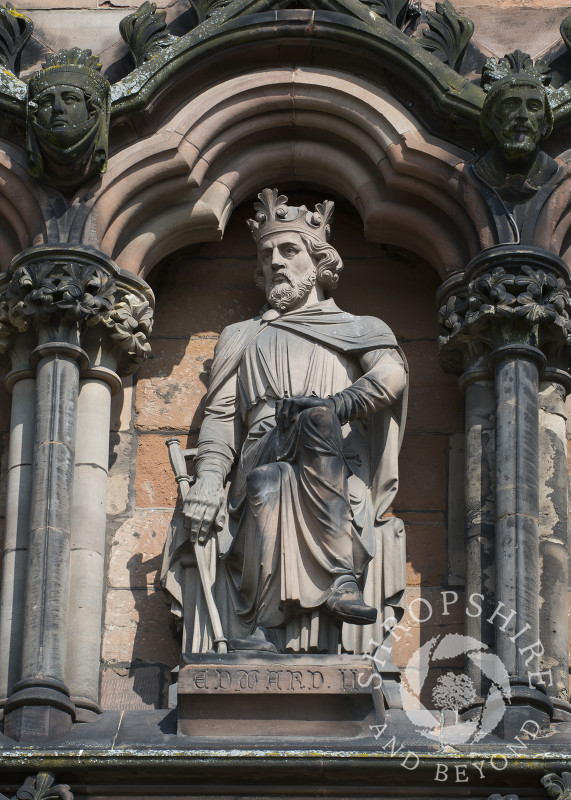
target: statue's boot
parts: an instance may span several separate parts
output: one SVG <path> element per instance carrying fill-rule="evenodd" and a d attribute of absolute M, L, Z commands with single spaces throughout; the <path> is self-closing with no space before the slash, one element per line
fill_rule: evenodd
<path fill-rule="evenodd" d="M 335 587 L 325 603 L 325 608 L 335 617 L 344 622 L 355 624 L 371 624 L 375 622 L 377 618 L 377 609 L 366 604 L 354 578 L 349 578 Z"/>
<path fill-rule="evenodd" d="M 237 638 L 233 638 L 229 640 L 229 650 L 248 650 L 262 652 L 278 653 L 278 649 L 270 639 L 270 632 L 262 626 L 255 629 L 251 635 L 243 639 Z"/>

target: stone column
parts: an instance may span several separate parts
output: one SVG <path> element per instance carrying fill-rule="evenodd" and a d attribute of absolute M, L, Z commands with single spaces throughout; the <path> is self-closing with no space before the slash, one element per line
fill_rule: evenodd
<path fill-rule="evenodd" d="M 559 514 L 542 520 L 543 556 L 540 561 L 540 499 L 546 495 L 546 481 L 550 479 L 559 487 L 567 484 L 567 466 L 559 431 L 550 477 L 540 467 L 540 449 L 547 433 L 540 425 L 540 381 L 551 377 L 558 385 L 557 394 L 561 403 L 569 380 L 564 365 L 570 328 L 569 269 L 559 257 L 537 248 L 503 244 L 482 253 L 471 262 L 463 275 L 456 275 L 443 284 L 439 293 L 442 334 L 439 341 L 442 363 L 448 370 L 465 371 L 461 381 L 466 387 L 466 420 L 467 594 L 482 594 L 482 615 L 468 619 L 467 633 L 492 646 L 509 674 L 512 696 L 499 732 L 506 736 L 516 733 L 522 721 L 531 717 L 545 725 L 553 715 L 554 676 L 550 667 L 561 661 L 561 653 L 567 650 L 566 612 L 562 603 L 550 602 L 550 612 L 542 610 L 551 590 L 547 587 L 553 578 L 559 587 L 567 582 L 566 539 Z M 482 380 L 495 391 L 493 406 L 489 389 L 484 400 Z M 557 503 L 562 517 L 567 516 L 560 507 L 568 498 L 559 491 Z M 483 432 L 486 428 L 488 456 L 483 460 Z M 553 576 L 549 558 L 553 553 L 558 567 Z M 487 405 L 479 425 L 473 423 Z"/>
<path fill-rule="evenodd" d="M 146 339 L 152 316 L 152 294 L 144 282 L 119 270 L 110 259 L 93 249 L 82 247 L 41 246 L 25 251 L 13 260 L 6 280 L 2 320 L 6 332 L 16 342 L 20 332 L 33 336 L 35 346 L 28 359 L 35 376 L 34 417 L 21 420 L 29 441 L 33 429 L 29 520 L 16 495 L 10 498 L 8 516 L 15 514 L 27 561 L 23 611 L 21 595 L 14 600 L 16 607 L 12 614 L 23 615 L 20 664 L 1 677 L 9 692 L 5 707 L 5 734 L 19 740 L 42 741 L 64 735 L 76 718 L 86 719 L 86 712 L 96 713 L 101 622 L 105 528 L 104 506 L 109 424 L 109 386 L 120 387 L 117 373 L 135 369 L 148 350 Z M 86 487 L 83 468 L 103 472 Z M 83 380 L 81 403 L 79 391 L 81 375 Z"/>
<path fill-rule="evenodd" d="M 28 528 L 32 477 L 33 427 L 30 423 L 33 419 L 35 399 L 35 379 L 26 359 L 24 367 L 12 369 L 5 384 L 12 393 L 9 449 L 8 454 L 6 501 L 7 505 L 2 556 L 2 576 L 0 582 L 0 701 L 2 706 L 11 688 L 19 678 L 21 670 L 22 640 L 24 625 L 23 616 L 26 585 Z"/>

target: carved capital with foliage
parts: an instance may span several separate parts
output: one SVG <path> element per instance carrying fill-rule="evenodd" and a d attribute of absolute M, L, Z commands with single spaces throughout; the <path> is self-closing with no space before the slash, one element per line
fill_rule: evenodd
<path fill-rule="evenodd" d="M 118 370 L 124 374 L 134 371 L 150 353 L 150 346 L 147 340 L 152 328 L 154 301 L 153 294 L 144 281 L 116 267 L 113 262 L 97 250 L 79 246 L 40 246 L 23 252 L 15 258 L 0 285 L 0 352 L 6 352 L 12 347 L 16 334 L 33 332 L 36 343 L 57 342 L 83 346 L 89 330 L 98 327 L 108 334 L 109 347 L 115 351 Z"/>
<path fill-rule="evenodd" d="M 463 371 L 478 361 L 484 363 L 491 349 L 508 345 L 534 347 L 544 352 L 551 364 L 566 370 L 571 340 L 571 278 L 566 264 L 558 256 L 538 248 L 502 245 L 483 252 L 470 263 L 464 273 L 453 276 L 442 285 L 438 297 L 439 306 L 438 317 L 440 332 L 438 341 L 441 360 L 445 368 L 451 371 Z"/>
<path fill-rule="evenodd" d="M 36 775 L 28 777 L 11 800 L 74 800 L 74 796 L 68 784 L 55 784 L 55 776 L 47 772 L 41 772 Z M 0 800 L 9 800 L 6 795 L 0 793 Z"/>
<path fill-rule="evenodd" d="M 550 798 L 554 800 L 569 800 L 571 797 L 571 772 L 563 772 L 560 776 L 554 773 L 549 773 L 540 780 Z"/>

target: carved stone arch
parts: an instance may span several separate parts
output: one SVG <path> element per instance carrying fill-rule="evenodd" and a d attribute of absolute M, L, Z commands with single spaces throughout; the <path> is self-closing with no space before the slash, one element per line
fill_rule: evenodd
<path fill-rule="evenodd" d="M 571 266 L 571 209 L 569 201 L 571 194 L 571 174 L 567 174 L 564 179 L 548 198 L 539 212 L 535 228 L 535 244 L 559 255 Z M 571 157 L 569 152 L 562 155 L 562 160 L 568 163 Z"/>
<path fill-rule="evenodd" d="M 130 146 L 110 158 L 108 171 L 90 209 L 91 220 L 80 235 L 84 242 L 99 247 L 125 268 L 144 275 L 167 254 L 194 242 L 220 239 L 231 210 L 266 185 L 297 180 L 340 194 L 359 209 L 368 238 L 410 248 L 410 229 L 415 226 L 415 251 L 431 261 L 441 275 L 461 268 L 479 248 L 475 223 L 462 205 L 461 170 L 470 154 L 430 136 L 386 88 L 338 71 L 306 67 L 263 70 L 228 80 L 190 100 L 151 137 L 145 146 Z"/>
<path fill-rule="evenodd" d="M 42 200 L 33 180 L 27 175 L 24 157 L 20 150 L 3 142 L 0 154 L 0 271 L 6 271 L 12 259 L 22 250 L 45 241 L 47 236 L 45 210 L 42 206 Z"/>

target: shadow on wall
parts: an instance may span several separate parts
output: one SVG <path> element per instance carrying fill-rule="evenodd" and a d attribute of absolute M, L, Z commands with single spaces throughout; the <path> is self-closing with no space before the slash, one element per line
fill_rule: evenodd
<path fill-rule="evenodd" d="M 132 681 L 132 692 L 139 697 L 141 702 L 137 707 L 161 708 L 165 707 L 166 692 L 169 684 L 168 676 L 165 672 L 164 664 L 159 662 L 160 654 L 157 651 L 157 663 L 153 664 L 136 659 L 132 662 L 128 671 L 128 676 Z M 127 563 L 132 589 L 139 589 L 141 576 L 153 577 L 152 583 L 154 589 L 159 589 L 158 582 L 162 559 L 161 554 L 144 561 L 141 553 L 135 553 Z M 146 642 L 141 640 L 148 636 L 146 626 L 137 625 L 133 646 L 133 653 L 141 652 L 147 649 Z M 145 597 L 138 591 L 133 591 L 135 614 L 138 619 L 145 618 L 148 609 Z"/>

